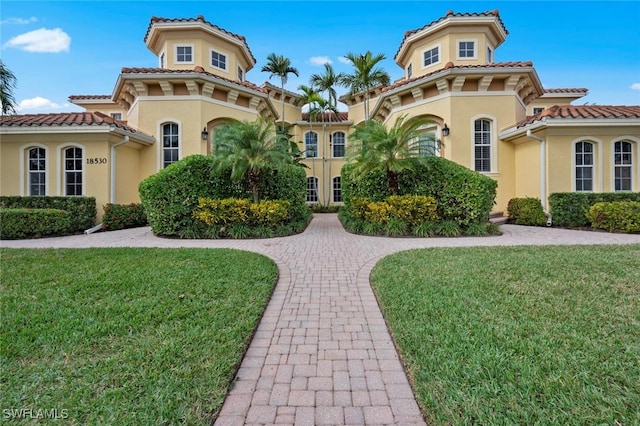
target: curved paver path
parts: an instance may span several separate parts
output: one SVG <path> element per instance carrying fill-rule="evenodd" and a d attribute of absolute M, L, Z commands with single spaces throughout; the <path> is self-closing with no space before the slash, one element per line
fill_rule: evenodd
<path fill-rule="evenodd" d="M 376 425 L 391 424 L 421 425 L 425 424 L 369 283 L 369 274 L 377 261 L 388 254 L 407 249 L 429 247 L 584 244 L 621 244 L 640 243 L 640 236 L 608 233 L 502 225 L 503 235 L 498 237 L 468 238 L 401 239 L 359 236 L 345 232 L 334 214 L 315 215 L 304 234 L 282 238 L 255 240 L 178 240 L 158 238 L 147 228 L 39 240 L 2 241 L 2 247 L 216 247 L 233 248 L 261 253 L 276 261 L 280 274 L 277 285 L 220 413 L 215 425 L 253 425 L 276 424 L 315 425 L 332 424 Z"/>

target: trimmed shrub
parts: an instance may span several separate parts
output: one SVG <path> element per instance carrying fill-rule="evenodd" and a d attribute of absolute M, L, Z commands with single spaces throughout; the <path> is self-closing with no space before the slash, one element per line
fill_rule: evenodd
<path fill-rule="evenodd" d="M 48 209 L 63 210 L 69 212 L 69 228 L 61 233 L 69 233 L 67 234 L 81 232 L 94 226 L 97 213 L 95 197 L 71 196 L 67 197 L 57 196 L 29 196 L 25 197 L 17 196 L 0 196 L 0 208 L 13 209 Z"/>
<path fill-rule="evenodd" d="M 142 204 L 132 203 L 127 205 L 119 204 L 107 204 L 104 208 L 104 214 L 102 219 L 103 229 L 108 231 L 113 230 L 117 230 L 136 227 L 146 226 L 147 222 L 146 215 Z"/>
<path fill-rule="evenodd" d="M 192 155 L 177 162 L 144 180 L 139 187 L 141 200 L 146 212 L 149 224 L 156 235 L 177 236 L 183 238 L 205 238 L 211 234 L 204 223 L 193 216 L 200 198 L 219 200 L 231 198 L 240 199 L 252 199 L 247 179 L 237 182 L 231 181 L 231 170 L 218 172 L 214 169 L 212 156 Z M 303 168 L 293 165 L 287 165 L 281 168 L 269 170 L 262 175 L 260 191 L 262 200 L 286 200 L 290 202 L 288 212 L 290 233 L 299 232 L 294 230 L 304 229 L 310 220 L 311 213 L 306 203 L 306 175 Z M 233 232 L 237 236 L 246 234 L 245 229 L 239 228 Z"/>
<path fill-rule="evenodd" d="M 0 239 L 12 239 L 35 238 L 46 236 L 60 235 L 68 233 L 71 221 L 71 215 L 66 210 L 52 209 L 0 209 Z"/>
<path fill-rule="evenodd" d="M 509 201 L 507 209 L 508 216 L 514 223 L 519 225 L 540 226 L 546 225 L 547 219 L 542 206 L 541 199 L 529 197 L 523 198 L 514 198 Z"/>
<path fill-rule="evenodd" d="M 237 199 L 231 198 L 220 200 L 216 200 L 205 198 L 200 198 L 198 206 L 193 213 L 194 217 L 209 226 L 218 227 L 228 225 L 250 225 L 256 227 L 270 227 L 274 228 L 287 222 L 289 218 L 289 208 L 291 204 L 288 200 L 263 200 L 256 204 L 246 199 Z M 264 230 L 257 233 L 258 236 L 265 234 Z"/>
<path fill-rule="evenodd" d="M 549 197 L 549 203 L 553 220 L 553 224 L 560 227 L 566 227 L 570 228 L 591 226 L 586 216 L 591 206 L 599 202 L 632 201 L 636 201 L 640 202 L 640 192 L 591 193 L 552 193 Z"/>
<path fill-rule="evenodd" d="M 604 229 L 610 232 L 637 233 L 640 232 L 640 202 L 634 201 L 620 201 L 618 202 L 602 202 L 594 204 L 586 215 L 593 228 Z"/>
<path fill-rule="evenodd" d="M 427 221 L 434 221 L 437 217 L 437 208 L 435 198 L 418 195 L 406 195 L 404 196 L 391 196 L 387 197 L 386 202 L 391 206 L 391 215 L 396 218 L 401 220 L 411 226 Z"/>

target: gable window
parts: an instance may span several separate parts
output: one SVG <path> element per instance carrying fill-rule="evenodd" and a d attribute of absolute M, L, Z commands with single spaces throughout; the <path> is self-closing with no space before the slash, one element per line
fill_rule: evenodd
<path fill-rule="evenodd" d="M 594 159 L 594 147 L 592 143 L 584 141 L 580 141 L 575 144 L 575 190 L 579 192 L 586 191 L 593 191 Z"/>
<path fill-rule="evenodd" d="M 341 132 L 337 132 L 333 134 L 332 139 L 333 146 L 332 147 L 332 156 L 335 158 L 341 158 L 345 156 L 345 133 Z"/>
<path fill-rule="evenodd" d="M 179 157 L 179 126 L 175 123 L 166 123 L 162 125 L 162 168 L 165 168 L 171 164 L 178 161 Z"/>
<path fill-rule="evenodd" d="M 244 81 L 244 72 L 242 68 L 240 67 L 237 68 L 237 72 L 238 80 L 240 81 Z"/>
<path fill-rule="evenodd" d="M 191 46 L 176 46 L 176 63 L 193 63 L 193 47 Z"/>
<path fill-rule="evenodd" d="M 46 152 L 45 148 L 35 147 L 28 150 L 28 174 L 29 196 L 46 196 Z"/>
<path fill-rule="evenodd" d="M 316 177 L 308 177 L 307 180 L 307 189 L 306 202 L 313 203 L 317 203 L 318 201 L 318 178 Z"/>
<path fill-rule="evenodd" d="M 224 54 L 211 50 L 211 66 L 224 70 L 228 69 L 227 68 L 227 58 Z"/>
<path fill-rule="evenodd" d="M 484 119 L 480 119 L 474 121 L 474 170 L 480 172 L 491 172 L 491 121 Z"/>
<path fill-rule="evenodd" d="M 305 135 L 305 156 L 308 158 L 316 158 L 318 155 L 318 137 L 317 133 L 313 132 L 307 132 Z"/>
<path fill-rule="evenodd" d="M 407 68 L 407 77 L 409 80 L 412 76 L 412 64 L 409 64 Z"/>
<path fill-rule="evenodd" d="M 83 178 L 82 165 L 82 149 L 77 147 L 71 147 L 64 150 L 64 180 L 65 196 L 78 196 L 82 195 Z"/>
<path fill-rule="evenodd" d="M 493 50 L 489 47 L 487 47 L 487 63 L 493 63 Z"/>
<path fill-rule="evenodd" d="M 614 144 L 614 191 L 632 191 L 632 171 L 633 167 L 632 154 L 632 143 L 624 141 L 619 141 Z"/>
<path fill-rule="evenodd" d="M 458 58 L 465 58 L 472 59 L 476 57 L 475 50 L 475 41 L 458 41 Z"/>
<path fill-rule="evenodd" d="M 431 49 L 424 52 L 423 56 L 424 60 L 424 65 L 425 67 L 429 65 L 434 64 L 439 62 L 439 47 L 435 47 Z"/>
<path fill-rule="evenodd" d="M 339 176 L 333 178 L 333 201 L 337 203 L 338 202 L 342 202 L 341 183 L 341 177 Z"/>

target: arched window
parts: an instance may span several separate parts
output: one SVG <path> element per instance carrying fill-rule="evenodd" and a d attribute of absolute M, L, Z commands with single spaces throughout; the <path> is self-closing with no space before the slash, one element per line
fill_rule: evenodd
<path fill-rule="evenodd" d="M 633 166 L 632 143 L 625 141 L 619 141 L 614 143 L 614 191 L 632 191 L 632 174 Z"/>
<path fill-rule="evenodd" d="M 305 156 L 308 158 L 316 158 L 318 155 L 318 137 L 317 133 L 313 132 L 307 132 L 305 135 Z"/>
<path fill-rule="evenodd" d="M 82 195 L 83 191 L 82 149 L 78 147 L 70 147 L 64 150 L 64 195 L 69 196 Z"/>
<path fill-rule="evenodd" d="M 579 192 L 586 192 L 593 191 L 594 169 L 594 146 L 591 142 L 581 141 L 575 144 L 575 190 Z"/>
<path fill-rule="evenodd" d="M 491 121 L 484 119 L 479 119 L 474 121 L 474 170 L 480 172 L 491 172 Z"/>
<path fill-rule="evenodd" d="M 417 147 L 418 151 L 417 153 L 419 157 L 440 156 L 441 148 L 440 143 L 436 138 L 436 133 L 435 129 L 428 129 L 423 131 L 419 136 L 417 143 Z"/>
<path fill-rule="evenodd" d="M 345 156 L 345 132 L 335 132 L 332 137 L 332 156 L 335 158 L 341 158 Z"/>
<path fill-rule="evenodd" d="M 162 167 L 164 168 L 179 160 L 179 127 L 177 123 L 166 123 L 162 125 Z"/>
<path fill-rule="evenodd" d="M 35 147 L 28 150 L 28 174 L 29 196 L 46 196 L 46 149 L 41 147 Z"/>
<path fill-rule="evenodd" d="M 307 180 L 307 192 L 306 201 L 310 203 L 317 203 L 318 201 L 318 178 L 316 177 L 308 177 Z"/>
<path fill-rule="evenodd" d="M 333 188 L 333 201 L 337 203 L 338 202 L 342 202 L 341 180 L 340 176 L 333 178 L 332 186 Z"/>

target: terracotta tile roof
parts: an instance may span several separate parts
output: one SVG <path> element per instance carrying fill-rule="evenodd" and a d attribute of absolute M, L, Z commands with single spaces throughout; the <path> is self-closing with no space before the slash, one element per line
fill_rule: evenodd
<path fill-rule="evenodd" d="M 151 137 L 127 125 L 125 121 L 116 120 L 109 116 L 98 112 L 70 112 L 66 113 L 34 114 L 12 115 L 0 116 L 0 125 L 10 127 L 51 127 L 66 126 L 70 127 L 87 126 L 99 126 L 104 125 L 113 126 L 131 133 L 135 133 Z"/>
<path fill-rule="evenodd" d="M 338 112 L 337 114 L 332 112 L 326 112 L 328 113 L 319 114 L 315 116 L 315 121 L 314 119 L 313 123 L 319 122 L 322 123 L 323 121 L 327 124 L 330 120 L 333 123 L 345 122 L 349 121 L 348 112 Z M 309 113 L 302 113 L 302 121 L 309 121 Z"/>
<path fill-rule="evenodd" d="M 555 105 L 533 116 L 530 116 L 516 124 L 516 128 L 520 128 L 541 121 L 545 121 L 549 119 L 621 119 L 636 118 L 640 119 L 640 106 L 612 106 L 590 105 L 579 106 L 569 105 L 563 105 L 561 106 Z"/>
<path fill-rule="evenodd" d="M 111 100 L 111 95 L 71 95 L 67 98 L 70 100 L 84 100 L 88 99 L 95 100 Z"/>
<path fill-rule="evenodd" d="M 455 65 L 451 62 L 447 63 L 444 68 L 439 69 L 422 76 L 400 80 L 389 86 L 382 88 L 382 92 L 386 92 L 418 80 L 424 79 L 448 69 L 476 69 L 487 68 L 491 69 L 510 68 L 529 68 L 533 67 L 533 63 L 530 61 L 520 61 L 518 62 L 504 62 L 481 65 Z"/>
<path fill-rule="evenodd" d="M 224 33 L 242 42 L 251 56 L 254 62 L 257 62 L 246 41 L 245 37 L 241 35 L 233 33 L 222 28 L 206 20 L 203 15 L 199 15 L 195 18 L 164 18 L 160 17 L 152 16 L 143 40 L 145 44 L 150 33 L 152 27 L 154 23 L 171 22 L 200 22 L 205 24 L 214 29 Z"/>
<path fill-rule="evenodd" d="M 190 69 L 177 70 L 158 68 L 122 68 L 121 73 L 124 74 L 166 74 L 170 73 L 179 74 L 194 73 L 194 72 L 202 74 L 231 83 L 243 86 L 262 93 L 267 93 L 266 89 L 246 81 L 240 81 L 228 79 L 212 73 L 206 72 L 201 66 L 197 66 L 193 69 L 189 70 Z"/>
<path fill-rule="evenodd" d="M 581 93 L 585 94 L 589 92 L 587 88 L 551 88 L 549 89 L 544 89 L 544 92 L 547 93 L 552 94 L 556 93 L 560 94 L 573 93 Z"/>
<path fill-rule="evenodd" d="M 498 10 L 489 11 L 485 12 L 463 13 L 454 13 L 453 11 L 449 10 L 446 15 L 423 26 L 419 28 L 412 30 L 406 31 L 404 35 L 403 39 L 394 57 L 395 60 L 407 38 L 414 34 L 426 29 L 431 26 L 452 17 L 490 17 L 492 16 L 497 17 L 498 21 L 507 36 L 509 33 L 504 24 L 499 14 Z"/>

